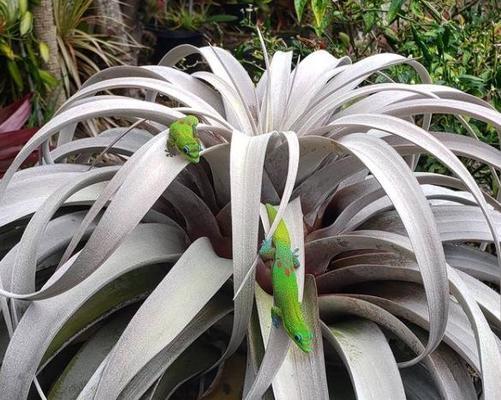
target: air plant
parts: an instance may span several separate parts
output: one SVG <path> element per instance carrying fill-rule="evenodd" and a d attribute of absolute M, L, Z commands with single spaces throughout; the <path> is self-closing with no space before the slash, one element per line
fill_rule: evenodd
<path fill-rule="evenodd" d="M 0 214 L 3 258 L 0 265 L 4 342 L 8 343 L 0 371 L 2 399 L 26 399 L 32 385 L 52 399 L 169 399 L 185 381 L 203 391 L 214 390 L 228 363 L 245 354 L 245 371 L 240 377 L 244 399 L 260 399 L 271 385 L 275 399 L 476 399 L 495 400 L 501 396 L 499 266 L 500 207 L 497 199 L 481 190 L 457 156 L 488 165 L 496 175 L 501 166 L 501 151 L 471 137 L 429 130 L 433 114 L 455 116 L 467 129 L 472 118 L 500 128 L 501 115 L 484 101 L 455 89 L 432 84 L 426 70 L 417 61 L 394 54 L 378 54 L 352 64 L 348 58 L 337 59 L 323 50 L 312 53 L 293 67 L 293 53 L 264 54 L 268 66 L 257 86 L 231 54 L 221 48 L 181 46 L 170 51 L 157 66 L 115 67 L 95 74 L 22 149 L 0 183 Z M 315 331 L 314 350 L 306 355 L 291 345 L 285 332 L 271 327 L 270 309 L 272 302 L 269 271 L 257 257 L 258 242 L 272 230 L 260 215 L 264 202 L 278 205 L 278 218 L 284 216 L 302 264 L 297 273 L 305 314 Z M 168 124 L 189 113 L 199 117 L 198 133 L 204 145 L 200 164 L 192 165 L 180 157 L 165 157 Z M 94 138 L 74 139 L 75 125 L 103 116 L 145 121 L 115 143 L 109 151 L 126 158 L 126 162 L 88 169 L 93 156 L 118 138 L 128 127 L 107 130 Z M 423 83 L 412 85 L 392 82 L 371 84 L 370 77 L 399 64 L 414 69 Z M 421 153 L 434 156 L 446 166 L 453 175 L 414 172 Z M 183 57 L 197 52 L 209 68 L 189 74 L 174 67 Z M 139 88 L 146 92 L 145 100 L 101 93 L 123 88 Z M 17 172 L 27 156 L 41 147 L 44 164 Z M 170 98 L 171 107 L 154 101 L 158 95 Z M 57 134 L 59 146 L 49 150 L 48 140 Z"/>

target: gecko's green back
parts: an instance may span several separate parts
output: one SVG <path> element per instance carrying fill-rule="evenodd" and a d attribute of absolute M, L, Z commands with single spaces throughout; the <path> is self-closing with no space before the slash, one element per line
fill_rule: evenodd
<path fill-rule="evenodd" d="M 311 330 L 305 320 L 301 306 L 298 299 L 298 288 L 295 270 L 296 263 L 299 264 L 291 249 L 291 245 L 290 236 L 285 222 L 281 220 L 273 236 L 273 245 L 274 249 L 272 272 L 272 279 L 274 302 L 275 305 L 272 311 L 272 315 L 277 314 L 280 319 L 282 319 L 284 327 L 289 336 L 303 351 L 307 352 L 311 351 L 313 335 Z M 267 211 L 270 222 L 272 224 L 276 216 L 277 212 L 273 206 L 266 204 Z M 266 243 L 261 254 L 264 255 L 271 254 L 273 251 L 269 249 L 269 243 Z"/>
<path fill-rule="evenodd" d="M 169 127 L 169 133 L 168 148 L 173 147 L 192 163 L 198 163 L 200 158 L 201 145 L 196 133 L 196 127 L 199 121 L 195 116 L 189 115 L 172 123 Z"/>
<path fill-rule="evenodd" d="M 291 246 L 291 242 L 289 233 L 285 223 L 282 218 L 279 223 L 273 235 L 273 240 L 278 241 L 290 247 Z M 270 223 L 274 223 L 273 222 L 277 214 L 277 210 L 270 204 L 266 204 L 266 207 Z"/>

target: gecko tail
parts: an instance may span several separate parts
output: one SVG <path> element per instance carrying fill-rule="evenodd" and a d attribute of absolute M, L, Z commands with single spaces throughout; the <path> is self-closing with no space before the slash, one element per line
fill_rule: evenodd
<path fill-rule="evenodd" d="M 272 205 L 268 203 L 265 204 L 265 205 L 270 223 L 272 225 L 277 214 L 277 212 L 276 208 Z"/>

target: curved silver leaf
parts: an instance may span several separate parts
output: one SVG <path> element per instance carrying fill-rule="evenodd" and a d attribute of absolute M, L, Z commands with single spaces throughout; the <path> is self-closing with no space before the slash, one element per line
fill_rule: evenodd
<path fill-rule="evenodd" d="M 347 368 L 351 378 L 357 398 L 364 399 L 384 400 L 389 399 L 402 400 L 406 399 L 402 381 L 393 355 L 385 336 L 375 323 L 365 320 L 356 319 L 344 322 L 340 322 L 330 326 L 322 324 L 322 332 L 327 340 L 341 357 Z"/>
<path fill-rule="evenodd" d="M 368 168 L 386 191 L 387 195 L 392 201 L 406 229 L 413 247 L 418 264 L 422 274 L 424 287 L 427 294 L 430 317 L 430 334 L 424 355 L 430 353 L 441 341 L 447 322 L 448 294 L 448 285 L 445 258 L 432 212 L 417 182 L 405 163 L 399 156 L 395 156 L 394 150 L 381 140 L 362 134 L 353 134 L 339 139 L 338 143 L 360 159 Z"/>
<path fill-rule="evenodd" d="M 171 270 L 144 303 L 129 324 L 110 354 L 104 367 L 96 392 L 96 397 L 110 400 L 117 399 L 124 388 L 147 363 L 173 341 L 202 309 L 207 302 L 212 298 L 231 275 L 231 261 L 220 258 L 214 253 L 207 239 L 202 238 L 193 243 L 186 251 Z M 186 297 L 186 291 L 187 286 L 196 295 Z M 145 325 L 150 328 L 145 330 Z"/>
<path fill-rule="evenodd" d="M 184 247 L 184 243 L 178 232 L 167 226 L 154 224 L 145 224 L 137 227 L 111 257 L 88 279 L 63 294 L 43 300 L 34 302 L 30 305 L 14 333 L 0 370 L 0 386 L 3 390 L 2 394 L 6 400 L 25 399 L 38 367 L 51 342 L 66 322 L 83 304 L 108 283 L 127 272 L 149 264 L 172 261 L 178 258 Z M 102 310 L 103 302 L 95 305 Z M 113 302 L 114 300 L 111 296 L 108 301 Z M 167 236 L 171 240 L 164 240 Z M 34 331 L 39 333 L 33 336 Z"/>

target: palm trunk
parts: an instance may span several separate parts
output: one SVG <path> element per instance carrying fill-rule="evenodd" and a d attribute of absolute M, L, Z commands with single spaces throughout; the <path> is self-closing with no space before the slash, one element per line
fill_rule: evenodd
<path fill-rule="evenodd" d="M 62 74 L 59 62 L 58 54 L 57 33 L 53 12 L 52 0 L 41 0 L 39 5 L 33 7 L 33 15 L 34 31 L 37 39 L 46 43 L 49 49 L 49 60 L 43 66 L 60 82 L 62 82 Z M 66 99 L 62 83 L 58 87 L 53 90 L 53 99 L 57 109 Z"/>
<path fill-rule="evenodd" d="M 137 22 L 137 18 L 133 19 L 129 17 L 136 17 L 139 2 L 135 1 L 111 0 L 95 0 L 94 3 L 97 9 L 97 15 L 103 16 L 105 18 L 102 22 L 101 26 L 106 27 L 104 33 L 115 38 L 114 39 L 121 43 L 124 51 L 119 57 L 124 64 L 133 65 L 137 65 L 137 50 L 129 45 L 128 32 L 133 32 L 135 27 L 130 25 L 131 20 L 135 25 Z M 121 2 L 125 8 L 123 13 L 120 7 Z M 127 21 L 123 19 L 127 17 Z"/>

